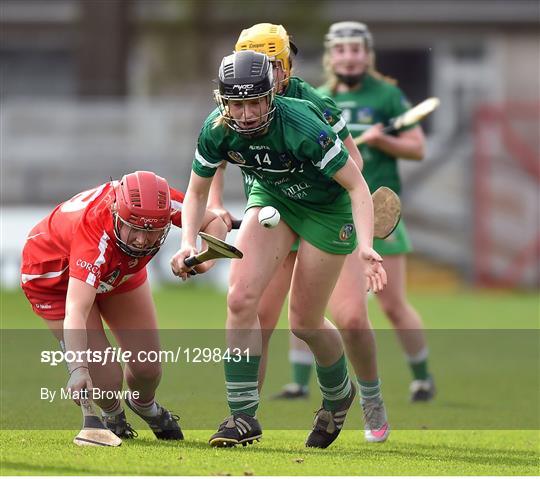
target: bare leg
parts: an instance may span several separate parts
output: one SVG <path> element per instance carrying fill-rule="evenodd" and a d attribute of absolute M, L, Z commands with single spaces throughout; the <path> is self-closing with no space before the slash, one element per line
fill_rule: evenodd
<path fill-rule="evenodd" d="M 120 391 L 122 388 L 122 370 L 121 365 L 117 362 L 108 362 L 104 364 L 89 362 L 89 371 L 94 387 L 104 391 Z M 111 346 L 104 332 L 99 309 L 96 303 L 94 304 L 88 317 L 87 324 L 87 334 L 88 348 L 93 351 L 105 351 L 107 347 Z M 45 322 L 56 338 L 63 343 L 63 320 L 45 320 Z M 103 409 L 109 409 L 116 401 L 116 399 L 96 399 L 95 401 L 98 406 Z"/>
<path fill-rule="evenodd" d="M 414 358 L 427 349 L 421 318 L 417 312 L 408 301 L 406 295 L 406 259 L 405 255 L 396 255 L 384 257 L 384 265 L 388 278 L 388 283 L 385 289 L 377 295 L 380 304 L 383 311 L 392 324 L 396 332 L 404 350 L 409 358 Z"/>
<path fill-rule="evenodd" d="M 308 447 L 327 447 L 338 437 L 349 409 L 353 402 L 357 388 L 349 376 L 341 338 L 339 333 L 332 323 L 324 318 L 324 313 L 346 257 L 342 255 L 334 255 L 321 251 L 302 239 L 294 271 L 290 295 L 289 318 L 293 333 L 308 344 L 315 357 L 317 377 L 323 399 L 321 409 L 316 413 L 313 428 L 306 441 Z"/>
<path fill-rule="evenodd" d="M 162 371 L 160 362 L 139 361 L 137 355 L 139 351 L 160 351 L 156 310 L 152 298 L 149 283 L 147 281 L 136 289 L 122 294 L 108 296 L 99 301 L 99 306 L 103 316 L 109 325 L 116 339 L 123 350 L 132 352 L 133 361 L 127 362 L 125 370 L 126 381 L 131 391 L 139 391 L 139 402 L 146 403 L 153 400 L 161 378 Z"/>
<path fill-rule="evenodd" d="M 290 251 L 295 235 L 289 227 L 283 222 L 279 223 L 277 227 L 271 230 L 265 229 L 258 224 L 257 217 L 259 208 L 250 208 L 245 216 L 237 240 L 237 247 L 244 252 L 243 260 L 232 262 L 229 282 L 227 327 L 228 335 L 228 343 L 230 347 L 238 347 L 243 350 L 249 347 L 253 355 L 262 354 L 262 345 L 260 327 L 258 316 L 259 304 L 276 271 Z M 272 319 L 266 319 L 269 325 L 276 317 L 275 310 L 271 314 Z"/>
<path fill-rule="evenodd" d="M 126 365 L 125 375 L 130 391 L 135 394 L 126 399 L 127 405 L 143 419 L 150 427 L 157 439 L 180 440 L 184 438 L 178 422 L 178 416 L 175 416 L 155 401 L 155 394 L 161 378 L 162 370 L 160 363 L 148 360 L 148 353 L 159 354 L 161 349 L 158 332 L 157 316 L 150 289 L 149 282 L 145 281 L 142 285 L 135 289 L 127 292 L 106 297 L 99 301 L 101 311 L 122 349 L 132 353 L 131 359 Z"/>
<path fill-rule="evenodd" d="M 262 351 L 261 329 L 257 314 L 260 300 L 278 268 L 288 254 L 296 236 L 284 221 L 280 223 L 273 229 L 268 230 L 260 226 L 257 219 L 259 208 L 251 208 L 246 212 L 237 240 L 237 247 L 245 253 L 242 259 L 231 264 L 227 302 L 228 310 L 226 326 L 228 347 L 232 349 L 237 348 L 243 351 L 249 350 L 249 354 L 242 354 L 238 361 L 224 361 L 228 405 L 232 415 L 246 415 L 248 421 L 255 417 L 259 402 L 258 382 L 259 368 Z M 221 444 L 224 439 L 219 430 L 209 441 Z M 258 425 L 253 422 L 252 426 L 256 429 Z"/>
<path fill-rule="evenodd" d="M 351 362 L 358 378 L 367 381 L 374 381 L 378 379 L 375 340 L 371 324 L 368 318 L 367 307 L 366 282 L 363 263 L 359 258 L 356 251 L 352 254 L 348 255 L 329 303 L 329 309 L 333 318 L 341 333 L 348 358 Z"/>
<path fill-rule="evenodd" d="M 289 319 L 293 333 L 308 344 L 319 365 L 326 366 L 334 364 L 343 354 L 342 342 L 338 332 L 334 326 L 324 318 L 325 309 L 346 256 L 325 253 L 302 239 L 300 246 L 293 274 L 289 308 Z"/>
<path fill-rule="evenodd" d="M 269 341 L 272 334 L 276 326 L 291 283 L 292 273 L 296 256 L 296 252 L 290 252 L 281 265 L 277 269 L 272 279 L 266 288 L 260 300 L 257 313 L 259 318 L 262 332 L 262 355 L 259 367 L 259 392 L 262 388 L 266 371 Z"/>

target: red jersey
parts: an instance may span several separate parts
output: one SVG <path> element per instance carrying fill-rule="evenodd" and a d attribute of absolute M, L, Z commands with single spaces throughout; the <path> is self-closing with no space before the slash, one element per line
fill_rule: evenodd
<path fill-rule="evenodd" d="M 32 229 L 27 238 L 23 251 L 21 274 L 21 284 L 26 293 L 29 288 L 35 293 L 66 296 L 69 277 L 74 277 L 96 288 L 98 294 L 110 292 L 143 270 L 153 256 L 137 258 L 131 257 L 120 250 L 116 244 L 111 207 L 115 200 L 114 188 L 119 182 L 113 181 L 83 192 L 56 207 L 52 212 Z M 181 211 L 184 194 L 170 187 L 171 201 L 171 220 L 174 225 L 181 227 Z"/>

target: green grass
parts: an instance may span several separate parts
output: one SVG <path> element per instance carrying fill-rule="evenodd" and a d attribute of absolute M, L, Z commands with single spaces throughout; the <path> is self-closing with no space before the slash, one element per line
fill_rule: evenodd
<path fill-rule="evenodd" d="M 535 329 L 540 326 L 540 298 L 539 294 L 501 291 L 494 292 L 486 291 L 460 290 L 449 292 L 429 292 L 413 291 L 409 296 L 410 301 L 421 313 L 426 328 L 433 329 Z M 171 286 L 160 289 L 154 293 L 161 328 L 170 329 L 204 329 L 221 328 L 225 322 L 226 312 L 226 295 L 208 287 L 183 284 L 177 287 Z M 0 316 L 0 328 L 8 329 L 44 328 L 41 320 L 33 314 L 22 291 L 1 291 Z M 369 302 L 370 319 L 376 329 L 390 329 L 390 325 L 380 312 L 376 301 L 373 297 Z M 287 328 L 286 316 L 283 312 L 278 327 Z"/>
<path fill-rule="evenodd" d="M 232 450 L 212 450 L 205 444 L 212 430 L 226 412 L 221 365 L 197 369 L 193 366 L 167 365 L 159 391 L 159 400 L 181 414 L 187 440 L 181 443 L 157 442 L 137 418 L 129 417 L 141 436 L 117 449 L 79 448 L 71 443 L 80 421 L 80 412 L 68 402 L 49 405 L 35 398 L 37 384 L 46 380 L 59 387 L 65 382 L 63 370 L 35 364 L 38 348 L 54 348 L 54 342 L 44 330 L 42 322 L 32 313 L 21 292 L 2 292 L 1 312 L 2 344 L 2 382 L 0 401 L 1 474 L 108 475 L 416 475 L 533 475 L 540 474 L 538 416 L 538 330 L 539 296 L 530 294 L 460 291 L 434 294 L 415 292 L 410 296 L 428 328 L 432 366 L 437 376 L 439 395 L 432 404 L 411 406 L 407 401 L 408 373 L 392 331 L 381 331 L 389 327 L 374 301 L 370 301 L 370 315 L 376 328 L 383 388 L 393 430 L 387 444 L 367 445 L 358 430 L 361 423 L 359 408 L 354 408 L 338 441 L 328 451 L 306 450 L 303 445 L 318 399 L 317 393 L 307 402 L 289 404 L 268 401 L 266 397 L 288 379 L 286 353 L 287 335 L 284 330 L 273 338 L 269 371 L 260 410 L 260 418 L 265 429 L 263 440 L 254 446 Z M 217 331 L 163 331 L 162 338 L 165 347 L 172 347 L 180 340 L 185 344 L 219 340 L 225 317 L 225 296 L 211 288 L 184 286 L 156 291 L 155 298 L 162 329 L 213 329 Z M 292 430 L 278 430 L 281 420 L 293 424 Z M 279 327 L 286 328 L 286 319 L 283 315 Z M 208 430 L 193 430 L 197 425 Z"/>
<path fill-rule="evenodd" d="M 302 446 L 307 433 L 299 431 L 268 431 L 258 445 L 248 447 L 222 450 L 210 449 L 206 443 L 211 431 L 187 431 L 187 440 L 181 443 L 157 442 L 147 432 L 131 442 L 127 441 L 118 449 L 80 448 L 70 443 L 74 434 L 67 431 L 3 431 L 0 435 L 3 444 L 9 442 L 2 454 L 2 474 L 104 475 L 351 475 L 534 475 L 539 473 L 538 448 L 539 432 L 475 431 L 434 432 L 430 431 L 396 431 L 386 443 L 369 445 L 361 441 L 359 432 L 345 431 L 336 444 L 326 450 L 309 450 Z"/>

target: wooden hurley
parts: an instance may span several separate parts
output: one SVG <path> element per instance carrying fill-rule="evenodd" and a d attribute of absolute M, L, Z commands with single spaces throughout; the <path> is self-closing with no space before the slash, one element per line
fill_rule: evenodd
<path fill-rule="evenodd" d="M 394 231 L 400 221 L 401 213 L 401 202 L 397 194 L 388 187 L 382 186 L 375 191 L 372 195 L 374 210 L 374 237 L 378 239 L 385 239 Z"/>
<path fill-rule="evenodd" d="M 83 427 L 74 439 L 73 442 L 79 446 L 109 446 L 114 447 L 122 445 L 122 440 L 118 437 L 104 425 L 94 408 L 93 402 L 87 398 L 81 398 L 80 402 L 83 415 Z"/>

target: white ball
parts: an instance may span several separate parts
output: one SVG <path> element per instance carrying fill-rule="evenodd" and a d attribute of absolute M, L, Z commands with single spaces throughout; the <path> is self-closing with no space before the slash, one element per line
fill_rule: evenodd
<path fill-rule="evenodd" d="M 258 220 L 261 225 L 266 228 L 273 228 L 279 224 L 280 218 L 280 214 L 277 209 L 271 206 L 267 206 L 262 208 L 259 212 L 258 216 Z"/>

